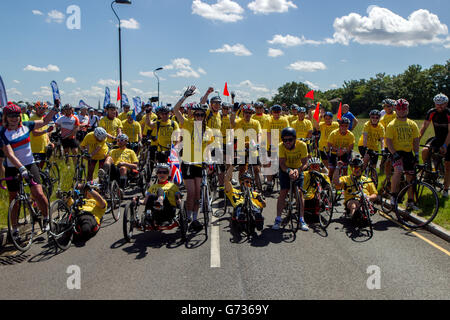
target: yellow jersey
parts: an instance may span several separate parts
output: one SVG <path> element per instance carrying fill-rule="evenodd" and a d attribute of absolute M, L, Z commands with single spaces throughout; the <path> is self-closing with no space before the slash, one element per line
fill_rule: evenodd
<path fill-rule="evenodd" d="M 297 139 L 306 138 L 307 138 L 308 134 L 311 130 L 312 133 L 313 129 L 312 122 L 309 120 L 305 118 L 304 120 L 300 120 L 298 119 L 294 121 L 291 123 L 291 127 L 295 129 L 296 131 Z"/>
<path fill-rule="evenodd" d="M 161 188 L 164 192 L 165 196 L 168 198 L 170 205 L 175 207 L 176 205 L 176 200 L 175 196 L 178 192 L 179 194 L 179 189 L 177 185 L 173 183 L 167 181 L 166 183 L 162 184 L 154 184 L 149 187 L 148 192 L 148 193 L 157 195 L 158 189 L 160 189 Z"/>
<path fill-rule="evenodd" d="M 181 128 L 187 131 L 190 135 L 190 137 L 186 136 L 182 129 L 183 141 L 182 160 L 186 162 L 201 162 L 206 159 L 203 158 L 203 153 L 207 145 L 213 141 L 214 137 L 211 129 L 206 126 L 204 133 L 201 126 L 195 126 L 194 120 L 190 119 L 185 119 L 183 124 Z M 188 148 L 187 145 L 190 139 L 190 145 Z"/>
<path fill-rule="evenodd" d="M 89 153 L 92 153 L 96 148 L 100 146 L 100 150 L 92 157 L 92 160 L 104 160 L 108 154 L 109 149 L 106 143 L 106 139 L 102 141 L 98 141 L 95 137 L 94 132 L 89 132 L 85 137 L 82 142 L 81 141 L 80 147 L 87 147 Z"/>
<path fill-rule="evenodd" d="M 225 192 L 226 195 L 230 201 L 233 207 L 234 208 L 235 208 L 244 203 L 245 199 L 243 195 L 240 195 L 241 191 L 237 189 L 233 188 L 230 192 Z M 251 197 L 251 201 L 254 206 L 258 208 L 263 209 L 263 205 L 257 198 L 259 194 L 256 192 L 252 192 Z"/>
<path fill-rule="evenodd" d="M 304 173 L 304 177 L 303 188 L 307 191 L 304 195 L 304 199 L 306 200 L 310 200 L 314 198 L 317 190 L 317 186 L 316 183 L 312 183 L 316 177 L 309 171 L 305 171 Z M 323 173 L 319 173 L 326 183 L 331 184 L 329 176 Z M 324 187 L 323 184 L 322 187 Z"/>
<path fill-rule="evenodd" d="M 226 138 L 227 130 L 231 129 L 231 124 L 230 115 L 228 114 L 226 115 L 222 115 L 221 124 L 221 130 L 220 128 L 223 138 L 223 142 L 225 145 L 226 141 Z"/>
<path fill-rule="evenodd" d="M 376 127 L 373 126 L 370 121 L 370 120 L 365 123 L 362 134 L 359 140 L 358 145 L 359 146 L 363 146 L 363 143 L 364 133 L 367 133 L 367 148 L 374 151 L 379 151 L 380 139 L 384 137 L 385 135 L 385 130 L 383 126 L 379 122 Z"/>
<path fill-rule="evenodd" d="M 32 153 L 44 153 L 46 152 L 46 148 L 50 142 L 49 138 L 47 133 L 43 134 L 39 136 L 35 136 L 33 132 L 31 132 L 30 137 L 30 142 Z M 30 121 L 43 120 L 44 117 L 40 117 L 35 114 L 33 114 L 30 119 Z M 35 129 L 36 131 L 41 132 L 47 131 L 48 127 L 48 125 L 44 126 L 39 129 Z"/>
<path fill-rule="evenodd" d="M 420 137 L 418 126 L 415 121 L 410 119 L 406 119 L 406 121 L 401 121 L 398 119 L 394 119 L 396 120 L 391 121 L 387 127 L 385 137 L 391 139 L 393 143 L 394 149 L 397 151 L 411 152 L 413 149 L 413 140 Z"/>
<path fill-rule="evenodd" d="M 319 146 L 319 150 L 322 151 L 324 147 L 326 147 L 328 151 L 328 138 L 331 133 L 335 130 L 339 128 L 339 123 L 335 121 L 333 121 L 330 126 L 329 124 L 328 126 L 325 122 L 320 122 L 319 124 L 319 128 L 321 135 L 320 134 Z"/>
<path fill-rule="evenodd" d="M 285 158 L 286 160 L 285 165 L 289 168 L 293 169 L 297 169 L 301 167 L 303 165 L 302 163 L 302 159 L 307 158 L 308 154 L 307 147 L 306 143 L 302 141 L 296 140 L 295 145 L 295 147 L 291 150 L 286 149 L 283 143 L 279 143 L 279 158 Z"/>
<path fill-rule="evenodd" d="M 347 130 L 346 134 L 344 135 L 341 134 L 339 129 L 337 129 L 332 132 L 331 133 L 328 138 L 328 143 L 332 144 L 334 149 L 338 149 L 346 148 L 347 152 L 351 150 L 352 144 L 353 146 L 355 142 L 355 138 L 354 135 L 351 131 Z M 333 149 L 332 153 L 336 153 L 337 152 Z"/>
<path fill-rule="evenodd" d="M 122 121 L 122 125 L 123 129 L 122 128 L 123 133 L 127 135 L 129 139 L 129 142 L 134 143 L 139 142 L 139 136 L 141 133 L 141 125 L 136 121 L 134 121 L 130 124 L 127 118 L 126 120 Z"/>
<path fill-rule="evenodd" d="M 95 199 L 89 198 L 91 199 L 85 199 L 85 201 L 83 205 L 80 209 L 83 211 L 91 213 L 95 218 L 96 221 L 99 226 L 100 224 L 101 218 L 103 217 L 107 209 L 107 203 L 108 202 L 104 201 L 105 208 L 101 208 Z"/>
<path fill-rule="evenodd" d="M 221 115 L 219 112 L 215 112 L 215 114 L 210 108 L 206 113 L 207 125 L 209 128 L 214 129 L 221 129 Z"/>
<path fill-rule="evenodd" d="M 112 120 L 111 120 L 107 117 L 103 117 L 100 121 L 98 126 L 104 128 L 107 132 L 109 134 L 115 137 L 117 137 L 118 129 L 122 129 L 122 121 L 118 118 L 117 117 Z M 113 143 L 114 140 L 110 138 L 107 138 L 107 142 L 112 143 Z"/>
<path fill-rule="evenodd" d="M 115 165 L 116 165 L 121 162 L 124 162 L 130 164 L 134 164 L 138 163 L 138 159 L 134 151 L 128 148 L 122 149 L 118 148 L 120 149 L 113 149 L 110 155 L 113 160 Z"/>
<path fill-rule="evenodd" d="M 169 151 L 171 147 L 172 142 L 171 137 L 172 139 L 172 134 L 175 130 L 179 130 L 179 126 L 178 123 L 172 120 L 169 120 L 165 122 L 158 120 L 155 122 L 155 126 L 152 131 L 151 135 L 157 137 L 157 141 L 158 151 Z M 158 128 L 158 122 L 159 124 L 159 131 Z"/>
<path fill-rule="evenodd" d="M 352 194 L 358 191 L 357 187 L 355 186 L 351 176 L 350 175 L 348 176 L 343 176 L 339 178 L 339 181 L 341 185 L 341 189 L 344 189 L 344 201 L 357 198 L 356 196 Z M 374 184 L 370 178 L 364 176 L 360 176 L 358 179 L 363 183 L 363 191 L 365 195 L 369 196 L 373 194 L 378 194 Z"/>
<path fill-rule="evenodd" d="M 383 126 L 386 132 L 386 130 L 388 125 L 392 120 L 396 119 L 396 113 L 394 110 L 391 114 L 387 114 L 387 113 L 381 117 L 380 122 Z M 387 147 L 386 143 L 386 139 L 385 137 L 384 142 L 385 147 Z"/>

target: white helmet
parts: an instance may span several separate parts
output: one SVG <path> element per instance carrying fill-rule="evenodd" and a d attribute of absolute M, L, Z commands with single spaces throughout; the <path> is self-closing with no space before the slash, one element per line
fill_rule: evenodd
<path fill-rule="evenodd" d="M 106 139 L 107 135 L 107 133 L 105 129 L 101 127 L 97 127 L 94 131 L 94 135 L 98 140 L 102 141 Z"/>
<path fill-rule="evenodd" d="M 439 104 L 443 104 L 448 102 L 449 101 L 448 97 L 444 94 L 440 93 L 441 94 L 436 95 L 433 100 L 435 102 L 433 103 Z"/>

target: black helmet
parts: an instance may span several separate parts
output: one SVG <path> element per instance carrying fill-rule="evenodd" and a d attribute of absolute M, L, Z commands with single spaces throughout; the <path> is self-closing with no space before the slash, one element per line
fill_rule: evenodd
<path fill-rule="evenodd" d="M 276 104 L 272 106 L 270 110 L 273 111 L 281 111 L 282 109 L 282 107 L 280 105 Z"/>
<path fill-rule="evenodd" d="M 157 163 L 155 167 L 157 170 L 160 169 L 164 169 L 169 171 L 170 167 L 169 164 L 165 163 Z"/>
<path fill-rule="evenodd" d="M 263 108 L 264 107 L 264 103 L 260 101 L 257 101 L 254 105 L 255 109 L 257 107 L 262 107 Z"/>
<path fill-rule="evenodd" d="M 357 156 L 350 161 L 350 166 L 353 167 L 362 167 L 364 164 L 363 160 L 358 156 Z"/>
<path fill-rule="evenodd" d="M 380 111 L 379 111 L 375 109 L 374 109 L 370 111 L 369 116 L 377 116 L 379 117 L 380 115 Z"/>
<path fill-rule="evenodd" d="M 170 112 L 170 108 L 166 106 L 161 106 L 157 108 L 156 112 L 159 113 L 166 113 Z"/>
<path fill-rule="evenodd" d="M 348 125 L 350 124 L 350 120 L 348 118 L 344 117 L 342 117 L 340 121 L 339 119 L 339 123 L 342 124 L 348 124 Z"/>
<path fill-rule="evenodd" d="M 292 104 L 294 105 L 291 105 L 291 109 L 297 109 L 300 107 L 296 104 Z"/>
<path fill-rule="evenodd" d="M 231 103 L 226 102 L 222 102 L 222 107 L 229 108 L 233 107 L 232 106 Z"/>
<path fill-rule="evenodd" d="M 112 109 L 117 109 L 117 106 L 115 104 L 111 103 L 107 105 L 106 108 L 107 109 L 114 108 Z"/>
<path fill-rule="evenodd" d="M 291 136 L 295 138 L 296 138 L 296 131 L 295 129 L 291 127 L 286 127 L 288 128 L 284 128 L 281 133 L 281 138 L 283 139 L 284 137 Z"/>
<path fill-rule="evenodd" d="M 62 110 L 71 109 L 72 109 L 72 106 L 69 104 L 65 104 L 62 109 Z"/>
<path fill-rule="evenodd" d="M 211 103 L 215 102 L 222 103 L 222 98 L 221 100 L 220 96 L 215 96 L 211 98 L 210 101 Z"/>

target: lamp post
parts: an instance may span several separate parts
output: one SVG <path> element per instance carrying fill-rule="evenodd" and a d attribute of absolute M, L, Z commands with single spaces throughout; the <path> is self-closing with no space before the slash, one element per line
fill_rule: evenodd
<path fill-rule="evenodd" d="M 131 0 L 116 0 L 111 3 L 111 8 L 117 18 L 119 22 L 119 29 L 118 27 L 119 35 L 119 63 L 120 83 L 120 92 L 121 96 L 123 94 L 122 81 L 122 65 L 121 46 L 121 23 L 120 19 L 114 9 L 113 5 L 114 3 L 123 4 L 131 4 Z M 120 107 L 122 110 L 122 97 L 120 100 Z"/>
<path fill-rule="evenodd" d="M 157 78 L 158 84 L 158 105 L 160 105 L 160 82 L 159 78 L 156 73 L 156 71 L 164 70 L 163 69 L 163 67 L 160 67 L 156 69 L 153 72 L 154 76 Z"/>

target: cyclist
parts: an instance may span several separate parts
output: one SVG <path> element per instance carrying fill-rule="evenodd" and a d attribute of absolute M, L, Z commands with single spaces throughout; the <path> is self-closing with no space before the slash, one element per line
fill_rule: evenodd
<path fill-rule="evenodd" d="M 93 108 L 89 108 L 89 123 L 88 132 L 91 132 L 95 130 L 95 129 L 98 125 L 100 119 L 99 118 L 95 113 Z"/>
<path fill-rule="evenodd" d="M 105 129 L 101 127 L 97 127 L 93 132 L 88 133 L 81 143 L 80 148 L 85 152 L 89 153 L 88 167 L 87 180 L 92 181 L 94 172 L 97 162 L 99 162 L 99 169 L 102 168 L 108 155 L 109 150 L 106 143 L 107 133 Z"/>
<path fill-rule="evenodd" d="M 382 151 L 384 147 L 384 142 L 385 130 L 382 124 L 379 123 L 380 117 L 380 112 L 375 109 L 370 111 L 369 115 L 371 119 L 365 123 L 362 134 L 359 140 L 358 144 L 358 148 L 360 153 L 363 158 L 365 168 L 368 164 L 370 158 L 370 164 L 375 170 L 377 165 L 378 160 L 379 142 L 381 146 Z"/>
<path fill-rule="evenodd" d="M 421 139 L 432 121 L 435 133 L 435 137 L 426 142 L 427 147 L 423 148 L 422 153 L 422 158 L 424 162 L 428 160 L 430 152 L 440 153 L 445 156 L 445 174 L 443 195 L 446 199 L 448 196 L 448 190 L 450 183 L 450 152 L 449 148 L 450 140 L 450 110 L 447 108 L 449 100 L 447 96 L 442 93 L 435 96 L 433 100 L 435 105 L 435 107 L 429 110 L 427 114 L 424 122 L 420 131 L 420 139 Z"/>
<path fill-rule="evenodd" d="M 328 147 L 330 154 L 328 166 L 330 173 L 330 177 L 332 177 L 336 167 L 337 161 L 343 161 L 344 165 L 343 167 L 346 171 L 349 161 L 351 160 L 353 147 L 355 142 L 355 138 L 352 132 L 348 130 L 351 121 L 343 117 L 339 122 L 339 128 L 330 133 L 328 140 Z"/>
<path fill-rule="evenodd" d="M 303 186 L 303 172 L 307 167 L 308 154 L 306 145 L 303 141 L 297 140 L 295 128 L 287 127 L 282 130 L 281 135 L 282 142 L 279 146 L 279 161 L 280 169 L 279 173 L 280 187 L 280 193 L 277 202 L 277 216 L 272 229 L 277 230 L 280 228 L 282 212 L 285 206 L 285 199 L 289 192 L 290 186 L 290 180 L 294 181 L 293 187 L 299 187 L 300 201 L 303 202 L 303 195 L 301 189 Z M 300 216 L 301 230 L 308 231 L 309 229 L 304 220 L 304 207 L 301 206 Z"/>
<path fill-rule="evenodd" d="M 310 201 L 314 199 L 316 195 L 317 189 L 317 185 L 314 183 L 312 183 L 314 178 L 312 176 L 311 172 L 313 171 L 320 174 L 321 179 L 320 183 L 324 189 L 327 185 L 331 185 L 330 179 L 328 175 L 328 170 L 321 161 L 320 158 L 312 157 L 309 158 L 307 163 L 308 165 L 308 170 L 303 173 L 304 177 L 303 188 L 306 192 L 303 196 L 304 201 L 303 203 L 303 207 L 310 207 L 304 204 L 306 201 Z"/>
<path fill-rule="evenodd" d="M 386 99 L 382 101 L 383 109 L 386 113 L 381 117 L 380 122 L 383 126 L 386 132 L 387 127 L 390 122 L 396 118 L 396 112 L 393 110 L 396 104 L 396 100 L 390 99 Z M 388 155 L 390 155 L 388 147 L 387 148 L 386 137 L 384 140 L 384 147 L 383 156 L 380 165 L 380 171 L 381 173 L 385 172 L 387 177 L 390 177 L 392 174 L 392 163 Z"/>
<path fill-rule="evenodd" d="M 192 218 L 192 222 L 188 229 L 198 233 L 203 227 L 197 218 L 200 201 L 201 191 L 202 169 L 201 165 L 192 165 L 185 162 L 195 162 L 199 154 L 202 162 L 203 160 L 203 154 L 212 133 L 210 128 L 206 124 L 206 117 L 207 105 L 197 104 L 192 106 L 194 118 L 190 119 L 184 118 L 179 109 L 183 102 L 189 97 L 193 95 L 196 88 L 195 86 L 188 87 L 183 96 L 177 103 L 174 108 L 175 114 L 179 122 L 181 128 L 189 133 L 190 137 L 183 136 L 183 143 L 185 144 L 182 151 L 182 158 L 183 162 L 181 166 L 182 175 L 187 192 L 187 197 L 185 202 L 187 215 L 189 220 Z M 190 144 L 190 147 L 186 147 L 186 144 Z M 197 126 L 200 121 L 201 127 Z"/>
<path fill-rule="evenodd" d="M 270 116 L 264 113 L 264 105 L 263 103 L 258 101 L 258 102 L 255 103 L 253 107 L 255 108 L 255 114 L 252 115 L 252 119 L 257 120 L 260 124 L 261 128 L 265 128 L 267 120 L 268 122 L 270 118 Z"/>
<path fill-rule="evenodd" d="M 348 104 L 343 104 L 342 107 L 342 118 L 347 118 L 350 120 L 349 129 L 351 131 L 353 131 L 356 127 L 358 125 L 358 121 L 356 117 L 349 111 L 350 108 Z"/>
<path fill-rule="evenodd" d="M 77 117 L 78 117 L 80 125 L 76 137 L 79 143 L 80 142 L 84 139 L 85 135 L 86 136 L 89 125 L 89 120 L 88 109 L 85 105 L 80 108 L 80 112 Z"/>
<path fill-rule="evenodd" d="M 176 208 L 181 206 L 181 202 L 182 196 L 177 185 L 168 181 L 170 164 L 164 163 L 158 163 L 156 166 L 158 183 L 151 185 L 147 192 L 143 203 L 145 206 L 145 219 L 147 223 L 151 224 L 155 223 L 159 226 L 167 226 L 173 224 L 173 219 L 175 218 Z"/>
<path fill-rule="evenodd" d="M 18 105 L 21 109 L 21 116 L 22 122 L 25 122 L 29 121 L 29 116 L 27 112 L 27 104 L 23 103 L 19 103 Z"/>
<path fill-rule="evenodd" d="M 356 196 L 352 194 L 358 191 L 355 182 L 359 182 L 363 183 L 363 190 L 365 194 L 371 202 L 375 202 L 377 198 L 377 191 L 374 184 L 371 179 L 362 175 L 364 163 L 361 158 L 356 157 L 351 160 L 350 165 L 352 169 L 351 175 L 341 176 L 339 174 L 340 170 L 335 171 L 333 175 L 333 183 L 337 189 L 344 189 L 344 203 L 346 212 L 355 222 L 360 219 L 360 215 L 354 213 L 357 213 L 360 206 L 360 199 Z M 337 165 L 339 169 L 345 165 L 340 160 Z"/>
<path fill-rule="evenodd" d="M 291 127 L 292 127 L 292 122 L 296 121 L 298 118 L 298 110 L 299 106 L 296 104 L 294 104 L 290 106 L 290 110 L 291 114 L 289 115 L 288 116 L 288 120 Z"/>
<path fill-rule="evenodd" d="M 227 139 L 230 139 L 231 143 L 231 136 L 227 138 L 227 131 L 231 129 L 231 125 L 230 110 L 232 107 L 231 103 L 222 102 L 221 119 L 221 128 L 220 130 L 222 134 L 223 138 L 223 164 L 219 165 L 219 174 L 218 178 L 219 182 L 219 197 L 222 198 L 224 197 L 224 185 L 225 169 L 226 151 Z"/>
<path fill-rule="evenodd" d="M 240 190 L 233 188 L 231 181 L 232 176 L 233 172 L 233 165 L 228 165 L 227 171 L 225 177 L 225 193 L 227 197 L 230 201 L 234 209 L 232 215 L 232 219 L 241 222 L 245 222 L 245 213 L 241 210 L 245 200 L 244 195 L 241 195 L 242 188 Z M 251 190 L 251 196 L 252 208 L 255 219 L 256 229 L 260 232 L 263 228 L 264 222 L 264 218 L 262 215 L 262 211 L 266 206 L 266 202 L 262 197 L 260 193 Z M 253 177 L 249 173 L 245 172 L 242 176 L 242 186 L 246 186 L 247 188 L 251 188 Z"/>
<path fill-rule="evenodd" d="M 61 128 L 61 141 L 65 154 L 68 155 L 70 149 L 72 155 L 76 155 L 78 152 L 78 144 L 75 138 L 77 132 L 80 124 L 78 119 L 73 113 L 73 107 L 69 104 L 65 104 L 62 109 L 63 116 L 57 119 L 56 125 Z M 74 157 L 74 164 L 76 163 L 76 159 Z"/>
<path fill-rule="evenodd" d="M 117 117 L 117 108 L 115 104 L 111 103 L 106 106 L 106 116 L 101 119 L 99 123 L 99 127 L 101 127 L 105 129 L 107 133 L 107 143 L 113 143 L 117 136 L 122 133 L 122 123 Z"/>
<path fill-rule="evenodd" d="M 137 167 L 138 161 L 137 156 L 133 150 L 126 148 L 129 141 L 128 136 L 124 134 L 120 134 L 117 138 L 118 148 L 111 151 L 110 156 L 106 160 L 103 166 L 103 170 L 99 170 L 99 178 L 103 181 L 105 177 L 105 173 L 109 175 L 111 181 L 115 180 L 118 181 L 120 189 L 124 189 L 127 185 L 128 175 L 134 174 L 138 174 Z"/>
<path fill-rule="evenodd" d="M 306 114 L 306 108 L 302 107 L 299 107 L 295 110 L 297 110 L 297 115 L 296 120 L 292 121 L 291 125 L 296 131 L 297 135 L 297 139 L 306 138 L 311 138 L 312 136 L 313 129 L 312 122 L 309 120 L 305 118 Z"/>
<path fill-rule="evenodd" d="M 157 115 L 153 112 L 153 107 L 151 103 L 147 102 L 144 107 L 145 114 L 139 123 L 140 123 L 142 132 L 142 136 L 146 142 L 151 141 L 149 146 L 150 152 L 150 159 L 147 159 L 147 161 L 154 161 L 156 156 L 157 146 L 157 140 L 155 139 L 156 140 L 151 139 L 151 134 L 152 130 L 149 126 L 152 122 L 157 120 L 158 119 Z"/>
<path fill-rule="evenodd" d="M 2 126 L 0 130 L 0 143 L 6 157 L 5 178 L 14 178 L 6 181 L 7 185 L 10 203 L 15 198 L 19 189 L 19 181 L 15 177 L 20 173 L 22 177 L 28 180 L 31 174 L 33 179 L 37 185 L 30 185 L 31 194 L 44 218 L 44 230 L 49 231 L 48 208 L 48 200 L 44 194 L 40 179 L 39 169 L 34 162 L 30 144 L 30 134 L 34 129 L 38 129 L 48 124 L 52 118 L 58 111 L 59 100 L 56 105 L 47 115 L 43 120 L 39 120 L 26 122 L 22 122 L 21 117 L 21 108 L 11 102 L 3 108 Z M 17 223 L 17 212 L 18 208 L 15 208 L 16 212 L 13 215 L 13 236 L 18 236 Z"/>
<path fill-rule="evenodd" d="M 320 131 L 319 147 L 321 158 L 326 167 L 328 167 L 328 138 L 331 133 L 335 130 L 339 128 L 339 123 L 334 121 L 333 120 L 333 114 L 330 112 L 325 112 L 323 117 L 324 121 L 319 123 L 314 121 L 314 125 L 317 130 Z"/>
<path fill-rule="evenodd" d="M 133 112 L 129 111 L 126 119 L 122 121 L 123 133 L 129 137 L 129 146 L 137 155 L 139 151 L 139 144 L 142 139 L 142 133 L 141 126 L 138 122 L 133 119 Z"/>
<path fill-rule="evenodd" d="M 419 162 L 419 146 L 420 134 L 416 122 L 407 118 L 409 111 L 409 102 L 403 98 L 396 101 L 396 112 L 397 118 L 390 122 L 386 129 L 386 136 L 387 146 L 390 152 L 393 156 L 392 158 L 394 170 L 394 173 L 391 179 L 391 205 L 395 206 L 395 200 L 397 195 L 401 177 L 404 170 L 407 173 L 406 178 L 409 183 L 413 178 L 414 168 L 414 164 Z M 410 207 L 414 207 L 412 188 L 408 192 L 409 196 L 408 205 Z"/>
<path fill-rule="evenodd" d="M 123 112 L 120 113 L 118 117 L 122 122 L 126 120 L 127 120 L 128 116 L 128 112 L 130 111 L 130 105 L 128 104 L 123 104 Z"/>
<path fill-rule="evenodd" d="M 41 161 L 38 166 L 42 169 L 45 163 L 44 161 L 47 159 L 47 148 L 53 148 L 53 145 L 50 141 L 48 133 L 49 133 L 53 130 L 53 126 L 49 128 L 47 125 L 37 129 L 33 130 L 30 136 L 30 140 L 31 148 L 33 155 L 34 159 Z M 43 120 L 48 107 L 46 103 L 41 103 L 39 100 L 35 105 L 35 113 L 31 117 L 30 121 Z"/>
<path fill-rule="evenodd" d="M 220 130 L 221 128 L 221 117 L 219 111 L 221 107 L 222 100 L 219 96 L 215 96 L 210 99 L 210 105 L 208 110 L 207 111 L 206 116 L 207 126 L 212 129 L 216 129 Z M 209 87 L 207 91 L 200 101 L 200 104 L 206 104 L 208 96 L 215 90 L 211 87 Z"/>

